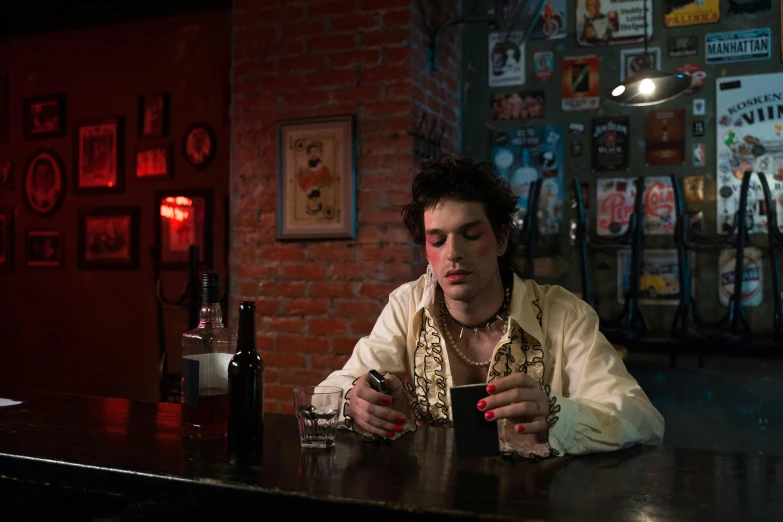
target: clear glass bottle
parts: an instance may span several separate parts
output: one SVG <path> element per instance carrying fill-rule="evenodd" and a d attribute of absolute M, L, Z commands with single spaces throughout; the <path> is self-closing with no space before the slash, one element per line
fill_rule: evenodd
<path fill-rule="evenodd" d="M 182 434 L 187 437 L 204 438 L 225 438 L 227 431 L 228 386 L 228 365 L 236 349 L 236 336 L 224 327 L 220 302 L 219 274 L 205 272 L 202 276 L 202 304 L 200 312 L 200 322 L 196 328 L 183 334 L 182 339 Z"/>

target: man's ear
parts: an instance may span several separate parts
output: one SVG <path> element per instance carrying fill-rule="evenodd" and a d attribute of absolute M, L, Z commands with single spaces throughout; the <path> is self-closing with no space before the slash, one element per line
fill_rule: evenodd
<path fill-rule="evenodd" d="M 507 249 L 509 240 L 509 228 L 505 225 L 501 227 L 500 232 L 497 237 L 497 257 L 500 257 L 504 255 Z"/>

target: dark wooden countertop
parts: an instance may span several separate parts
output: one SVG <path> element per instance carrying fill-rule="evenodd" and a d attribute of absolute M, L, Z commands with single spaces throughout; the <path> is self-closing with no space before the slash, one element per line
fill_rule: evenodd
<path fill-rule="evenodd" d="M 660 447 L 639 446 L 611 453 L 530 461 L 509 461 L 499 458 L 459 461 L 454 457 L 452 431 L 440 428 L 422 428 L 392 444 L 365 443 L 351 433 L 340 431 L 335 449 L 326 451 L 300 449 L 294 416 L 267 413 L 263 450 L 254 462 L 236 462 L 221 443 L 190 443 L 179 436 L 180 406 L 115 399 L 51 394 L 27 394 L 13 398 L 24 400 L 22 405 L 0 408 L 0 477 L 132 498 L 184 503 L 212 508 L 229 505 L 236 513 L 263 513 L 273 506 L 292 517 L 325 513 L 331 519 L 379 514 L 405 515 L 405 519 L 483 518 L 487 519 L 668 521 L 725 520 L 783 520 L 783 458 Z"/>

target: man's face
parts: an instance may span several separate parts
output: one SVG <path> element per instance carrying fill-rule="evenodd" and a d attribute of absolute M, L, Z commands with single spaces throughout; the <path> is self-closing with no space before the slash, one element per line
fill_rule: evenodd
<path fill-rule="evenodd" d="M 498 239 L 494 233 L 485 212 L 483 204 L 478 202 L 461 202 L 450 200 L 442 200 L 433 208 L 425 211 L 424 216 L 426 255 L 433 268 L 436 277 L 445 295 L 453 301 L 471 302 L 481 294 L 498 274 L 498 257 L 505 253 L 507 238 Z"/>
<path fill-rule="evenodd" d="M 308 152 L 308 157 L 310 161 L 319 160 L 320 158 L 320 151 L 317 147 L 312 147 Z"/>
<path fill-rule="evenodd" d="M 53 181 L 53 174 L 51 169 L 49 165 L 45 163 L 41 163 L 35 167 L 34 181 L 36 186 L 37 187 L 43 190 L 47 190 L 52 187 Z"/>
<path fill-rule="evenodd" d="M 586 9 L 589 16 L 593 17 L 597 16 L 600 12 L 601 5 L 600 0 L 586 0 Z"/>

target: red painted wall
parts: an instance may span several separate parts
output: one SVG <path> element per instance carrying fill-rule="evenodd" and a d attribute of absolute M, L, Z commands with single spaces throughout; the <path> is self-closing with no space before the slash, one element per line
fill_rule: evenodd
<path fill-rule="evenodd" d="M 0 206 L 16 206 L 15 272 L 0 275 L 0 390 L 38 389 L 153 400 L 157 400 L 158 349 L 152 264 L 148 251 L 154 244 L 154 191 L 181 188 L 214 188 L 214 268 L 224 273 L 224 199 L 228 190 L 231 38 L 231 11 L 224 10 L 28 37 L 0 42 L 0 74 L 10 73 L 10 144 L 0 144 L 0 161 L 14 160 L 17 180 L 13 192 L 0 192 Z M 131 271 L 83 270 L 77 269 L 77 217 L 80 207 L 141 205 L 140 269 Z M 117 195 L 73 195 L 73 121 L 115 115 L 126 116 L 125 192 Z M 135 148 L 142 143 L 137 136 L 137 106 L 139 94 L 162 91 L 171 92 L 171 136 L 143 143 L 174 143 L 174 179 L 152 181 L 135 179 Z M 67 188 L 63 205 L 53 216 L 44 218 L 33 214 L 23 203 L 22 173 L 30 153 L 42 147 L 55 149 L 66 166 Z M 24 141 L 22 135 L 22 99 L 31 95 L 66 92 L 68 107 L 68 135 L 48 141 Z M 24 265 L 24 230 L 34 228 L 64 229 L 64 268 L 57 270 L 27 269 Z M 217 135 L 217 156 L 209 169 L 199 172 L 184 161 L 180 146 L 186 127 L 198 121 L 210 122 Z M 176 361 L 179 357 L 179 335 L 186 327 L 186 312 L 167 310 L 168 344 Z M 178 297 L 185 284 L 185 271 L 164 271 L 165 294 Z"/>

